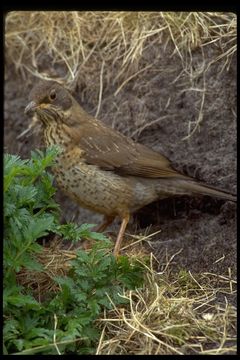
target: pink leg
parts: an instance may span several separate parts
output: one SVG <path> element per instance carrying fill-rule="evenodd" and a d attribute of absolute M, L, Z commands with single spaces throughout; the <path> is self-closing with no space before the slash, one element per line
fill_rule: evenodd
<path fill-rule="evenodd" d="M 127 214 L 122 220 L 121 226 L 118 234 L 113 253 L 115 257 L 117 256 L 120 250 L 120 248 L 125 230 L 130 218 L 129 214 Z"/>

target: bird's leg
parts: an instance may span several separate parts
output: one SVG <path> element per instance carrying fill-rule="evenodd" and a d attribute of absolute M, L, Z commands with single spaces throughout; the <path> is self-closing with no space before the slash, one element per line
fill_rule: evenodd
<path fill-rule="evenodd" d="M 118 234 L 114 249 L 113 255 L 116 256 L 118 255 L 120 248 L 123 236 L 125 232 L 126 227 L 129 221 L 129 219 L 130 217 L 128 213 L 122 220 L 121 226 Z"/>
<path fill-rule="evenodd" d="M 104 218 L 103 222 L 99 225 L 95 231 L 96 232 L 102 232 L 110 225 L 111 225 L 115 218 L 115 216 L 109 216 L 105 215 Z"/>

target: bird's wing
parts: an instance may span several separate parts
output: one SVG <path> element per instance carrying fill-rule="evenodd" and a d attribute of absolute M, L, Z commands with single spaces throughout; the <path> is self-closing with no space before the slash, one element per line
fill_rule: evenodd
<path fill-rule="evenodd" d="M 87 125 L 83 126 L 68 127 L 67 131 L 77 146 L 79 146 L 84 152 L 84 159 L 89 164 L 96 165 L 105 170 L 111 170 L 123 175 L 129 175 L 153 178 L 169 177 L 188 178 L 171 168 L 169 160 L 165 157 L 141 144 L 137 143 L 113 129 L 105 126 L 100 121 L 90 121 Z"/>

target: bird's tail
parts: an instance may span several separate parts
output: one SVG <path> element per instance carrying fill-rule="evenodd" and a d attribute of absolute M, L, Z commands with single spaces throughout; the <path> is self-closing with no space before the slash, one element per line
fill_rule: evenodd
<path fill-rule="evenodd" d="M 202 195 L 207 195 L 235 202 L 237 201 L 237 197 L 236 195 L 231 193 L 217 188 L 212 186 L 207 185 L 193 181 L 189 181 L 189 190 L 193 192 L 194 193 L 198 193 Z"/>
<path fill-rule="evenodd" d="M 192 180 L 177 178 L 179 179 L 168 179 L 165 184 L 159 182 L 159 195 L 161 194 L 164 186 L 164 192 L 166 195 L 199 195 L 206 195 L 235 202 L 238 200 L 236 195 L 226 191 Z M 169 196 L 162 196 L 167 197 Z"/>

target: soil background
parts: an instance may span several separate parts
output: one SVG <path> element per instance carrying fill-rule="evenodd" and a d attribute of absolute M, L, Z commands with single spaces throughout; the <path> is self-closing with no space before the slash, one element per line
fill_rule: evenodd
<path fill-rule="evenodd" d="M 206 46 L 203 51 L 198 48 L 192 51 L 192 67 L 196 72 L 190 83 L 191 76 L 183 71 L 181 59 L 172 46 L 165 46 L 164 40 L 154 42 L 144 50 L 138 65 L 141 69 L 154 60 L 154 66 L 134 77 L 115 95 L 117 85 L 109 79 L 103 82 L 102 101 L 98 119 L 140 142 L 165 155 L 172 161 L 175 168 L 214 186 L 236 193 L 236 58 L 234 54 L 228 67 L 223 69 L 223 60 L 216 61 L 200 76 L 195 75 L 204 62 L 216 58 L 220 50 L 213 46 Z M 230 267 L 234 279 L 236 272 L 236 204 L 205 197 L 197 198 L 179 197 L 163 200 L 147 206 L 134 215 L 128 227 L 127 233 L 135 234 L 152 233 L 161 229 L 159 233 L 152 238 L 148 246 L 158 259 L 179 252 L 174 261 L 177 268 L 184 268 L 193 272 L 208 272 L 228 276 Z M 5 67 L 4 102 L 4 151 L 14 154 L 18 154 L 23 158 L 29 157 L 31 149 L 43 148 L 40 124 L 33 131 L 18 139 L 18 135 L 29 125 L 29 120 L 24 113 L 24 109 L 28 102 L 28 94 L 38 79 L 29 73 L 26 78 L 8 61 Z M 73 93 L 84 109 L 95 115 L 98 101 L 98 91 L 88 86 L 99 78 L 101 64 L 99 60 L 95 71 L 77 79 L 74 86 Z M 101 216 L 80 208 L 62 193 L 57 193 L 57 199 L 62 206 L 63 221 L 71 220 L 80 224 L 86 222 L 96 224 L 101 221 Z M 182 139 L 188 135 L 189 125 L 193 128 L 200 111 L 203 89 L 205 96 L 202 112 L 203 116 L 197 130 L 187 139 Z M 54 67 L 49 60 L 49 55 L 41 54 L 38 65 L 44 69 Z M 109 230 L 114 240 L 120 223 L 116 222 Z M 57 73 L 65 70 L 58 66 Z"/>

